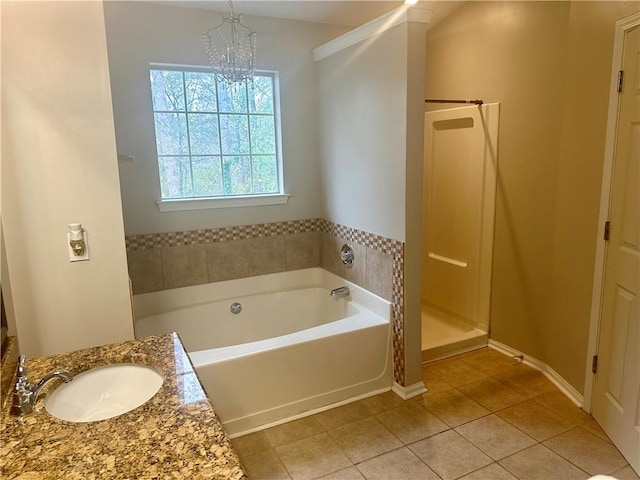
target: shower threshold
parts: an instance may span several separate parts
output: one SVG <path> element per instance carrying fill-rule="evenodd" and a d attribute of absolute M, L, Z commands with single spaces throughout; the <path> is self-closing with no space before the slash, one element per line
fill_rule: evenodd
<path fill-rule="evenodd" d="M 427 362 L 470 351 L 487 345 L 488 339 L 487 332 L 471 324 L 437 309 L 424 305 L 422 305 L 422 361 Z"/>

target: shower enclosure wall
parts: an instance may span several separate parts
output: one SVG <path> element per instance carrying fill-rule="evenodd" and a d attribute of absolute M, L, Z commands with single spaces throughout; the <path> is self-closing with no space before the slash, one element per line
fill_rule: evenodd
<path fill-rule="evenodd" d="M 424 169 L 422 335 L 423 362 L 486 345 L 489 329 L 490 291 L 497 162 L 498 104 L 478 104 L 474 106 L 427 112 L 425 116 L 425 146 Z"/>

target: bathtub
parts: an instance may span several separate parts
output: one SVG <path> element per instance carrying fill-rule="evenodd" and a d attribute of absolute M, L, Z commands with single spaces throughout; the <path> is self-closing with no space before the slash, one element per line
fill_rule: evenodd
<path fill-rule="evenodd" d="M 133 299 L 136 337 L 177 331 L 202 383 L 229 435 L 234 437 L 390 389 L 392 385 L 390 303 L 358 286 L 320 268 L 307 269 L 135 295 Z M 332 298 L 329 290 L 346 285 L 351 289 L 348 297 Z"/>

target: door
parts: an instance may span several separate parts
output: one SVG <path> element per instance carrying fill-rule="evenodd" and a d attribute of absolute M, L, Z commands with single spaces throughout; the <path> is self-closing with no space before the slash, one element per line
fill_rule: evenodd
<path fill-rule="evenodd" d="M 489 104 L 429 112 L 425 113 L 425 162 L 423 188 L 424 193 L 423 244 L 423 290 L 422 299 L 425 304 L 462 319 L 486 331 L 488 327 L 495 202 L 499 103 Z"/>
<path fill-rule="evenodd" d="M 639 301 L 640 265 L 640 237 L 639 233 L 640 207 L 639 189 L 640 185 L 640 25 L 624 32 L 622 60 L 623 80 L 619 100 L 609 208 L 609 238 L 606 252 L 598 350 L 598 363 L 593 400 L 593 416 L 627 459 L 636 472 L 640 472 L 640 309 Z"/>

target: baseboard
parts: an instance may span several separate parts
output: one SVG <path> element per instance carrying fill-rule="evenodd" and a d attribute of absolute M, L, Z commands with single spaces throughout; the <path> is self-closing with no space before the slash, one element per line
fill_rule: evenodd
<path fill-rule="evenodd" d="M 421 381 L 406 387 L 402 386 L 398 383 L 394 382 L 391 390 L 403 399 L 403 400 L 407 400 L 427 392 L 427 390 L 423 382 Z"/>
<path fill-rule="evenodd" d="M 552 368 L 545 363 L 535 358 L 525 354 L 513 348 L 489 338 L 488 345 L 492 349 L 509 356 L 518 357 L 522 357 L 523 363 L 541 372 L 563 393 L 577 406 L 583 408 L 584 397 L 560 375 Z"/>

